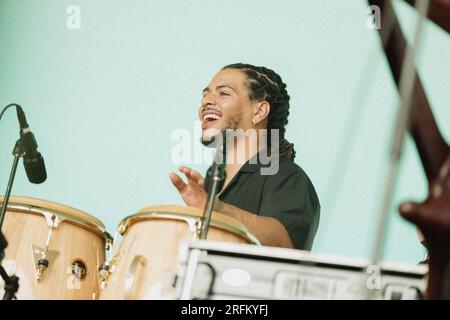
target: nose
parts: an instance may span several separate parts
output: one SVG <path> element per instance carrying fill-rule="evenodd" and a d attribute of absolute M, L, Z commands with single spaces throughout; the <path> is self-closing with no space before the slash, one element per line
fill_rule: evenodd
<path fill-rule="evenodd" d="M 203 108 L 206 108 L 210 106 L 214 106 L 216 103 L 215 99 L 213 98 L 215 97 L 213 93 L 209 92 L 206 92 L 202 98 L 201 100 L 201 104 Z"/>

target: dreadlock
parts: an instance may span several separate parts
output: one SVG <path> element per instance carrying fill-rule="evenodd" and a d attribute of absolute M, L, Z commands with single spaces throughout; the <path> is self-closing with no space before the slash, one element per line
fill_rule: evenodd
<path fill-rule="evenodd" d="M 293 144 L 288 142 L 285 138 L 285 127 L 288 122 L 289 108 L 289 103 L 290 97 L 286 89 L 286 85 L 278 74 L 272 70 L 261 66 L 256 66 L 248 64 L 237 63 L 225 66 L 221 69 L 237 69 L 242 71 L 247 77 L 247 86 L 249 90 L 249 97 L 251 101 L 267 101 L 270 105 L 267 128 L 270 135 L 272 129 L 279 129 L 279 151 L 280 159 L 288 159 L 293 161 L 296 153 Z"/>

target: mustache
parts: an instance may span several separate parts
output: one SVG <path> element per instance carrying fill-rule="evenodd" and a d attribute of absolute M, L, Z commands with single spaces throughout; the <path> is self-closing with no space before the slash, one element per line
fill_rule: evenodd
<path fill-rule="evenodd" d="M 202 107 L 201 112 L 202 114 L 207 111 L 214 111 L 220 114 L 220 115 L 224 114 L 219 110 L 214 108 L 208 107 Z"/>

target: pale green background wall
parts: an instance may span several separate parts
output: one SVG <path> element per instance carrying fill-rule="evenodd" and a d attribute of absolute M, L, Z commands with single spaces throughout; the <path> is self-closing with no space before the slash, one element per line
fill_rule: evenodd
<path fill-rule="evenodd" d="M 372 245 L 392 124 L 398 99 L 386 62 L 379 48 L 377 33 L 366 28 L 366 2 L 356 0 L 330 1 L 237 1 L 176 0 L 164 1 L 88 1 L 84 0 L 62 1 L 52 0 L 30 1 L 0 0 L 0 107 L 15 101 L 24 107 L 46 161 L 49 180 L 41 186 L 29 185 L 21 165 L 13 193 L 61 202 L 89 212 L 102 220 L 111 233 L 122 218 L 145 206 L 155 204 L 182 203 L 168 179 L 168 173 L 176 167 L 171 161 L 171 134 L 177 127 L 192 130 L 202 89 L 221 66 L 238 61 L 268 66 L 280 73 L 288 85 L 292 104 L 287 136 L 297 146 L 298 161 L 314 182 L 322 203 L 322 221 L 313 251 L 368 258 Z M 450 134 L 449 119 L 450 37 L 428 21 L 419 59 L 419 70 L 440 125 L 448 139 Z M 400 219 L 393 208 L 385 259 L 416 264 L 423 256 L 414 228 Z M 413 144 L 408 140 L 395 202 L 407 199 L 423 199 L 426 193 L 426 183 Z M 4 190 L 12 161 L 11 150 L 18 133 L 15 115 L 9 111 L 0 125 L 0 187 Z M 81 30 L 66 29 L 67 6 L 75 3 L 81 7 Z M 396 7 L 410 36 L 415 19 L 411 8 L 397 3 Z M 208 167 L 204 164 L 193 167 L 203 171 Z"/>

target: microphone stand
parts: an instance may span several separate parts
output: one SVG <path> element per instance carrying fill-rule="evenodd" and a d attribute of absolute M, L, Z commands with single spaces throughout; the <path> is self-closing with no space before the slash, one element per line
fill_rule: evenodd
<path fill-rule="evenodd" d="M 5 284 L 4 289 L 5 289 L 5 293 L 2 300 L 10 300 L 17 299 L 15 294 L 17 293 L 19 286 L 19 279 L 16 275 L 9 276 L 1 265 L 1 262 L 4 256 L 4 252 L 8 244 L 6 239 L 1 231 L 3 224 L 14 180 L 19 160 L 24 154 L 21 144 L 19 139 L 16 143 L 13 150 L 14 159 L 5 195 L 3 201 L 2 207 L 0 215 L 0 275 L 3 279 Z"/>
<path fill-rule="evenodd" d="M 416 23 L 412 45 L 408 45 L 403 58 L 401 72 L 398 86 L 399 90 L 400 98 L 398 111 L 395 123 L 391 142 L 388 167 L 386 169 L 385 184 L 383 192 L 381 205 L 379 209 L 378 221 L 375 241 L 370 262 L 373 265 L 378 266 L 383 256 L 383 252 L 389 221 L 392 203 L 398 176 L 399 166 L 406 133 L 410 124 L 410 117 L 412 106 L 411 100 L 413 95 L 414 84 L 416 80 L 415 73 L 415 57 L 417 48 L 419 43 L 424 21 L 428 10 L 429 0 L 415 1 L 415 8 L 419 15 L 418 20 Z M 375 295 L 376 290 L 368 290 L 366 299 L 372 299 Z"/>
<path fill-rule="evenodd" d="M 208 192 L 208 196 L 203 215 L 202 220 L 200 231 L 200 240 L 206 240 L 211 218 L 213 208 L 216 196 L 221 190 L 225 181 L 226 177 L 226 154 L 224 144 L 225 144 L 222 138 L 222 143 L 218 143 L 216 154 L 211 168 L 208 173 L 206 179 L 210 179 L 211 185 L 206 191 Z M 205 181 L 205 187 L 209 186 L 208 185 L 207 181 Z"/>
<path fill-rule="evenodd" d="M 419 15 L 415 28 L 413 44 L 408 46 L 406 50 L 399 82 L 400 104 L 398 111 L 391 142 L 389 162 L 386 175 L 384 191 L 378 219 L 379 219 L 377 228 L 375 245 L 373 249 L 371 260 L 371 265 L 377 265 L 381 259 L 383 254 L 384 243 L 387 231 L 389 216 L 390 212 L 397 179 L 399 163 L 406 133 L 410 122 L 411 106 L 411 99 L 414 87 L 415 79 L 415 52 L 419 43 L 424 21 L 428 10 L 429 0 L 417 1 L 415 7 Z"/>
<path fill-rule="evenodd" d="M 8 245 L 8 243 L 6 239 L 0 229 L 0 270 L 1 268 L 1 263 L 3 259 L 5 254 L 4 252 L 6 248 Z"/>

